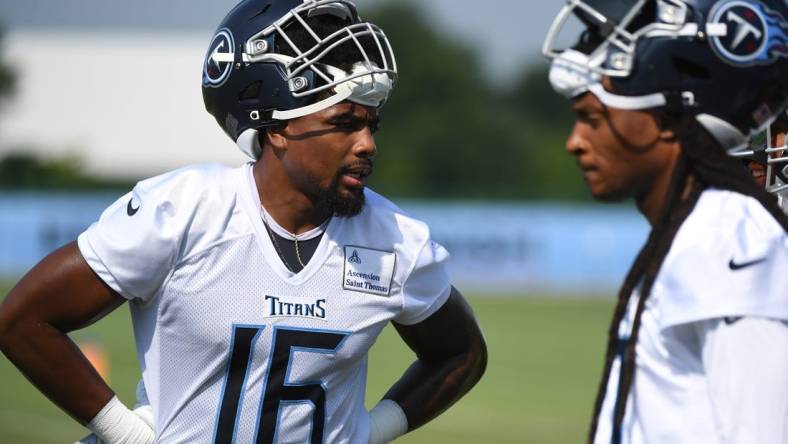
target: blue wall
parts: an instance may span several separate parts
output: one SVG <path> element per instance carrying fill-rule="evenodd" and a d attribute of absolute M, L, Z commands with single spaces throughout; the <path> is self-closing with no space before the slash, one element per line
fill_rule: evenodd
<path fill-rule="evenodd" d="M 402 208 L 431 224 L 433 238 L 445 246 L 452 254 L 451 271 L 455 284 L 465 292 L 518 294 L 532 292 L 554 292 L 584 295 L 612 295 L 622 280 L 630 264 L 647 235 L 648 227 L 644 219 L 631 207 L 596 205 L 454 203 L 398 201 Z M 16 194 L 0 193 L 0 276 L 16 277 L 22 274 L 50 251 L 72 240 L 96 219 L 104 208 L 119 196 L 111 194 Z"/>

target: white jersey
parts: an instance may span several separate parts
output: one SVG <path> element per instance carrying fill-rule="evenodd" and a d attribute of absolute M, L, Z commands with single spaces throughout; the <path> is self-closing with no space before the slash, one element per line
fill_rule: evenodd
<path fill-rule="evenodd" d="M 279 443 L 368 443 L 369 419 L 364 403 L 368 351 L 389 320 L 408 325 L 420 322 L 440 308 L 451 291 L 445 264 L 449 253 L 431 240 L 427 225 L 408 216 L 378 194 L 366 189 L 367 204 L 359 215 L 349 218 L 332 217 L 312 258 L 300 273 L 291 273 L 281 261 L 261 219 L 261 207 L 250 164 L 234 170 L 216 165 L 186 168 L 138 183 L 134 190 L 113 204 L 78 240 L 80 250 L 95 273 L 130 302 L 134 332 L 144 383 L 156 420 L 157 442 L 222 443 L 238 442 Z"/>
<path fill-rule="evenodd" d="M 621 432 L 621 442 L 625 444 L 744 443 L 788 443 L 788 325 L 782 323 L 788 319 L 788 236 L 774 218 L 754 199 L 737 193 L 711 189 L 702 194 L 695 208 L 680 228 L 658 274 L 642 315 L 635 356 L 636 368 Z M 613 363 L 594 441 L 598 444 L 612 443 L 614 406 L 618 390 L 623 342 L 630 337 L 639 297 L 636 291 L 630 299 L 626 315 L 619 326 L 620 346 Z M 731 356 L 732 346 L 741 352 Z M 772 352 L 778 359 L 770 362 Z"/>

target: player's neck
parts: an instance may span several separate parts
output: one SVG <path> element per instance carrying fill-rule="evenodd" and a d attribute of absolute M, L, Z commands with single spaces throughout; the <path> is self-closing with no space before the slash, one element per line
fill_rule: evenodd
<path fill-rule="evenodd" d="M 264 159 L 253 166 L 253 173 L 258 195 L 262 204 L 269 215 L 283 228 L 293 234 L 297 235 L 311 230 L 321 225 L 331 217 L 331 213 L 325 206 L 317 205 L 307 196 L 296 189 L 280 168 L 271 168 L 264 165 Z"/>
<path fill-rule="evenodd" d="M 674 172 L 676 169 L 678 161 L 678 150 L 675 156 L 672 156 L 660 173 L 655 176 L 650 187 L 642 194 L 635 199 L 639 210 L 646 218 L 651 226 L 655 226 L 658 220 L 663 207 L 667 204 L 669 191 Z M 684 192 L 689 188 L 687 187 Z"/>

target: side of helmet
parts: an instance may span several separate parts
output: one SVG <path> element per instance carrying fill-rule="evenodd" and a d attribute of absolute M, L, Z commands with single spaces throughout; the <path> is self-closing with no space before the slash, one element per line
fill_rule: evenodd
<path fill-rule="evenodd" d="M 584 33 L 573 48 L 559 52 L 553 47 L 558 24 L 554 23 L 542 52 L 554 59 L 553 64 L 570 63 L 574 69 L 586 72 L 586 83 L 593 83 L 606 75 L 610 80 L 614 94 L 631 100 L 617 102 L 631 104 L 630 109 L 645 109 L 663 106 L 676 113 L 691 114 L 711 133 L 723 148 L 728 149 L 744 144 L 752 131 L 763 128 L 773 115 L 785 107 L 788 96 L 788 6 L 784 0 L 571 0 L 555 21 L 573 14 L 585 25 Z M 572 60 L 566 56 L 573 52 L 583 53 Z M 575 86 L 575 92 L 584 90 Z"/>
<path fill-rule="evenodd" d="M 687 0 L 687 23 L 697 24 L 699 30 L 694 36 L 658 37 L 644 39 L 636 53 L 631 75 L 625 78 L 612 78 L 613 89 L 625 95 L 635 96 L 657 91 L 663 92 L 668 98 L 668 106 L 678 107 L 680 111 L 694 114 L 725 149 L 740 145 L 751 132 L 764 127 L 769 118 L 785 107 L 788 94 L 788 55 L 785 51 L 788 12 L 784 0 L 743 1 L 739 0 L 716 1 L 704 0 Z M 715 35 L 715 28 L 721 29 L 726 28 L 725 35 Z M 767 23 L 771 16 L 775 17 L 774 24 Z"/>
<path fill-rule="evenodd" d="M 281 68 L 274 64 L 253 64 L 243 63 L 241 56 L 244 52 L 245 43 L 255 34 L 271 25 L 285 13 L 301 4 L 300 0 L 250 0 L 242 2 L 229 12 L 219 26 L 212 40 L 205 58 L 203 69 L 202 90 L 206 110 L 213 115 L 219 124 L 234 142 L 245 129 L 264 125 L 256 111 L 267 108 L 296 107 L 305 103 L 307 99 L 296 99 L 290 94 L 285 74 Z M 274 47 L 273 35 L 263 40 L 265 45 Z M 224 54 L 227 58 L 218 57 Z"/>

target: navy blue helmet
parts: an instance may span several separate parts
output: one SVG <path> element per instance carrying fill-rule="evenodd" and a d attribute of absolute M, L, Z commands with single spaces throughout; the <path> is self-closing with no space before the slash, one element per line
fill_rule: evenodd
<path fill-rule="evenodd" d="M 260 151 L 257 135 L 259 130 L 295 118 L 316 112 L 345 100 L 376 107 L 382 106 L 394 84 L 397 74 L 396 63 L 390 43 L 381 29 L 373 24 L 361 21 L 354 3 L 344 0 L 244 0 L 228 13 L 215 32 L 204 60 L 202 79 L 202 89 L 205 106 L 232 140 L 252 159 L 259 157 Z"/>
<path fill-rule="evenodd" d="M 665 107 L 674 112 L 692 114 L 725 150 L 743 146 L 752 132 L 764 129 L 786 105 L 788 93 L 788 2 L 784 0 L 569 0 L 557 16 L 544 43 L 543 53 L 552 59 L 551 82 L 556 90 L 570 98 L 590 90 L 607 106 L 626 109 L 649 109 Z M 560 49 L 560 40 L 573 21 L 581 35 Z M 612 85 L 611 92 L 601 86 L 602 77 L 607 77 Z"/>

